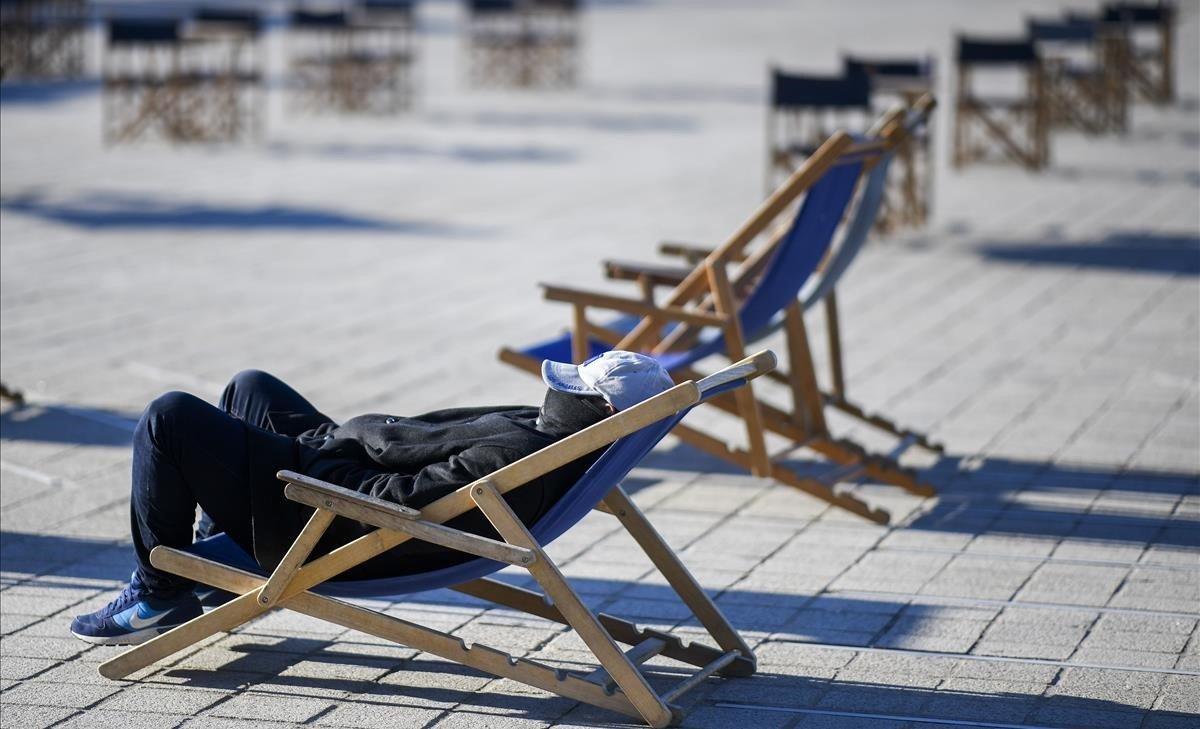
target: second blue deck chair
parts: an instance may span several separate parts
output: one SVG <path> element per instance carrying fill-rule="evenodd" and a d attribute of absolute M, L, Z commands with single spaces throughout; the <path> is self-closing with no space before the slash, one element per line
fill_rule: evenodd
<path fill-rule="evenodd" d="M 101 664 L 100 673 L 107 678 L 122 678 L 221 631 L 228 631 L 274 608 L 286 608 L 411 647 L 471 667 L 663 727 L 682 718 L 677 699 L 711 675 L 746 676 L 755 672 L 755 655 L 621 486 L 622 480 L 696 404 L 737 391 L 775 366 L 775 355 L 765 350 L 699 381 L 683 383 L 494 472 L 417 511 L 290 472 L 280 472 L 288 498 L 314 507 L 313 516 L 274 571 L 268 574 L 223 534 L 201 542 L 186 551 L 157 547 L 150 556 L 156 567 L 238 595 L 226 604 Z M 716 643 L 716 647 L 591 611 L 543 549 L 595 509 L 616 517 Z M 576 674 L 478 644 L 468 645 L 457 637 L 343 601 L 347 598 L 393 598 L 446 587 L 573 628 L 600 664 L 593 672 Z M 334 582 L 339 574 L 412 538 L 477 557 L 456 566 L 390 579 Z M 602 448 L 606 449 L 573 487 L 539 520 L 528 528 L 512 511 L 503 495 L 561 466 Z M 311 551 L 334 517 L 352 518 L 378 529 L 306 564 Z M 666 691 L 655 691 L 641 665 L 659 655 L 699 667 L 697 671 Z M 447 527 L 444 523 L 474 508 L 480 509 L 503 539 L 497 540 Z M 487 577 L 510 565 L 527 570 L 544 592 L 539 593 Z M 623 652 L 618 643 L 633 646 Z"/>
<path fill-rule="evenodd" d="M 903 127 L 903 119 L 895 119 L 880 139 L 857 142 L 842 132 L 831 137 L 724 243 L 685 276 L 661 305 L 648 296 L 638 299 L 547 285 L 546 299 L 572 303 L 575 313 L 570 332 L 523 349 L 502 349 L 501 360 L 533 373 L 542 359 L 568 357 L 577 362 L 611 346 L 653 354 L 677 380 L 698 378 L 697 363 L 715 354 L 736 361 L 744 356 L 747 341 L 780 325 L 785 333 L 791 372 L 785 379 L 793 404 L 789 411 L 756 398 L 750 388 L 713 400 L 714 406 L 740 418 L 746 427 L 746 445 L 742 447 L 686 424 L 675 427 L 675 435 L 693 446 L 761 476 L 768 476 L 878 523 L 887 523 L 891 516 L 847 492 L 835 490 L 834 484 L 860 478 L 895 485 L 920 496 L 932 495 L 934 490 L 889 456 L 870 454 L 856 442 L 832 436 L 825 421 L 825 401 L 818 387 L 798 294 L 829 251 L 865 170 L 880 162 Z M 766 433 L 784 437 L 790 444 L 789 451 L 805 447 L 840 466 L 817 477 L 803 476 L 766 451 Z M 627 315 L 600 325 L 588 319 L 587 309 L 617 310 Z M 788 212 L 802 195 L 803 201 L 792 216 Z"/>

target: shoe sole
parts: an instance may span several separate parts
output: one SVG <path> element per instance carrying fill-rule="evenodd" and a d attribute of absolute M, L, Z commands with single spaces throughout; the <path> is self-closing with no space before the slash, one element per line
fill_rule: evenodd
<path fill-rule="evenodd" d="M 152 627 L 118 636 L 90 636 L 77 633 L 72 630 L 72 635 L 86 642 L 98 645 L 137 645 L 144 643 L 176 626 L 172 625 L 165 627 Z"/>

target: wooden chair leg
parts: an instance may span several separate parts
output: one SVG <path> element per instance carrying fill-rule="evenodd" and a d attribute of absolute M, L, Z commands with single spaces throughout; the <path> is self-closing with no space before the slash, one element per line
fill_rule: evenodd
<path fill-rule="evenodd" d="M 508 543 L 535 551 L 536 560 L 527 568 L 598 660 L 647 722 L 656 727 L 665 727 L 673 721 L 674 714 L 669 706 L 655 693 L 639 670 L 617 646 L 613 639 L 566 581 L 559 569 L 548 557 L 494 486 L 486 482 L 471 489 L 471 496 L 494 527 Z"/>
<path fill-rule="evenodd" d="M 720 647 L 727 651 L 735 650 L 751 662 L 755 660 L 753 652 L 674 552 L 637 506 L 618 485 L 604 498 L 604 503 L 639 545 L 647 556 Z M 749 675 L 744 672 L 732 675 Z"/>

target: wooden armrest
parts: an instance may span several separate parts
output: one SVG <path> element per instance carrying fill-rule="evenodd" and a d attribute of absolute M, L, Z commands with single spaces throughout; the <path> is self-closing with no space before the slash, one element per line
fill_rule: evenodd
<path fill-rule="evenodd" d="M 280 471 L 277 476 L 288 483 L 284 494 L 291 500 L 381 528 L 399 531 L 421 540 L 473 555 L 515 565 L 528 566 L 537 558 L 531 550 L 420 519 L 419 511 L 289 471 Z"/>
<path fill-rule="evenodd" d="M 696 263 L 708 257 L 715 249 L 700 245 L 676 241 L 662 241 L 659 246 L 659 252 L 664 255 L 681 257 L 692 263 Z M 746 259 L 745 253 L 738 252 L 729 255 L 728 260 L 732 262 L 738 262 Z"/>
<path fill-rule="evenodd" d="M 312 503 L 320 497 L 344 499 L 358 503 L 364 509 L 387 516 L 411 520 L 421 519 L 421 511 L 339 486 L 302 474 L 286 470 L 282 470 L 277 473 L 277 478 L 289 484 L 284 493 L 290 498 L 293 493 L 304 497 L 291 499 L 318 508 L 329 508 L 320 503 Z M 314 493 L 317 497 L 307 496 Z"/>
<path fill-rule="evenodd" d="M 542 284 L 546 299 L 615 310 L 647 317 L 652 317 L 660 321 L 675 321 L 702 326 L 724 326 L 727 322 L 725 318 L 716 314 L 699 312 L 673 306 L 656 306 L 641 299 L 635 299 L 550 285 Z"/>
<path fill-rule="evenodd" d="M 606 276 L 610 279 L 644 281 L 651 285 L 677 285 L 683 281 L 690 269 L 675 266 L 659 265 L 622 261 L 609 261 L 603 262 Z"/>

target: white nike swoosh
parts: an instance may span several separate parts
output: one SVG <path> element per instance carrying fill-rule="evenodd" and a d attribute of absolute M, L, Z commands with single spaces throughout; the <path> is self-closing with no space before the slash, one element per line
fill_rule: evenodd
<path fill-rule="evenodd" d="M 142 618 L 140 615 L 140 610 L 135 606 L 133 610 L 133 614 L 128 618 L 131 629 L 139 630 L 153 626 L 159 622 L 169 611 L 164 610 L 149 618 Z"/>

